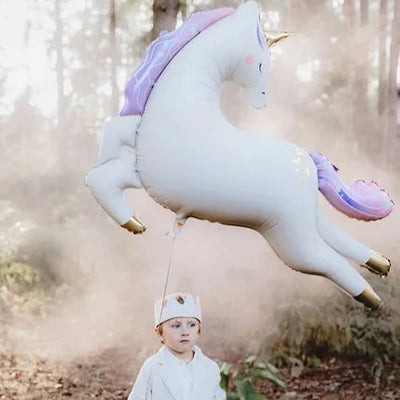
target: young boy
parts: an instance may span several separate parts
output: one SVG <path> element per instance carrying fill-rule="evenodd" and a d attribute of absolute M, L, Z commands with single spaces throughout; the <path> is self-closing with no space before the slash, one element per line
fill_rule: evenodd
<path fill-rule="evenodd" d="M 163 345 L 159 351 L 145 361 L 129 396 L 128 400 L 226 400 L 226 393 L 220 386 L 220 372 L 217 364 L 203 354 L 196 344 L 200 333 L 201 315 L 200 303 L 198 298 L 194 299 L 191 294 L 172 294 L 165 297 L 164 304 L 159 299 L 155 304 L 155 331 Z"/>

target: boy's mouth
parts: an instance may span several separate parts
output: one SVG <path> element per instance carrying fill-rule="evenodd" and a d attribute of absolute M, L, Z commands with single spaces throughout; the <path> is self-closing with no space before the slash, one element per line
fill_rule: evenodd
<path fill-rule="evenodd" d="M 181 342 L 179 343 L 188 343 L 191 341 L 187 339 L 183 339 L 179 341 Z"/>

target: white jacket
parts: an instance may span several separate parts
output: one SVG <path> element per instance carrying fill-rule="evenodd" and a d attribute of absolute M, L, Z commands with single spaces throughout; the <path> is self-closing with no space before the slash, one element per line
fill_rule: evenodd
<path fill-rule="evenodd" d="M 127 400 L 186 400 L 182 398 L 182 383 L 179 378 L 176 368 L 176 364 L 171 362 L 171 354 L 168 354 L 169 351 L 164 345 L 158 352 L 145 361 L 129 396 Z M 189 397 L 190 400 L 226 400 L 226 396 L 225 392 L 220 386 L 220 372 L 217 364 L 202 353 L 199 347 L 194 346 L 195 356 L 191 362 L 193 367 L 193 383 Z"/>

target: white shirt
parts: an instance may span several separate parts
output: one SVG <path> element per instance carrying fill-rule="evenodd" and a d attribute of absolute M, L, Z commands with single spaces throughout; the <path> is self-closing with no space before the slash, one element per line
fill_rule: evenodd
<path fill-rule="evenodd" d="M 193 349 L 195 353 L 194 357 L 190 362 L 186 362 L 177 358 L 164 346 L 155 354 L 146 360 L 143 365 L 130 394 L 128 400 L 226 400 L 226 395 L 224 390 L 220 386 L 220 375 L 218 365 L 213 361 L 204 355 L 196 345 Z"/>
<path fill-rule="evenodd" d="M 169 351 L 167 347 L 164 347 L 165 355 L 165 359 L 170 366 L 176 371 L 176 379 L 181 382 L 182 391 L 181 392 L 182 400 L 189 400 L 189 396 L 193 386 L 194 376 L 194 368 L 196 367 L 196 363 L 198 363 L 198 352 L 196 352 L 195 348 L 193 349 L 194 353 L 193 359 L 189 362 L 180 359 L 174 355 Z"/>

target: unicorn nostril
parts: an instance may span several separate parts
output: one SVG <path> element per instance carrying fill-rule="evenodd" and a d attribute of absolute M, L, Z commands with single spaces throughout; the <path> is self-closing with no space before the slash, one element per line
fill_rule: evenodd
<path fill-rule="evenodd" d="M 267 93 L 264 91 L 262 91 L 262 94 L 265 95 Z"/>

